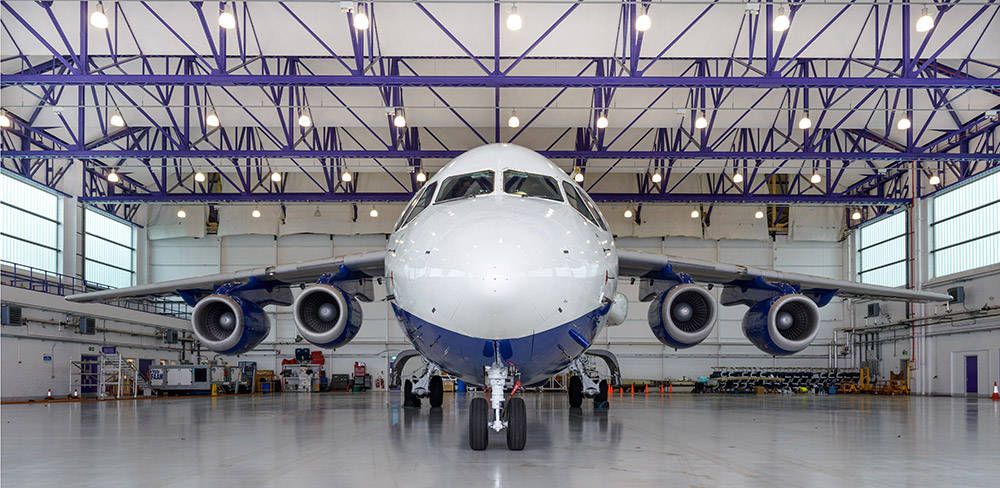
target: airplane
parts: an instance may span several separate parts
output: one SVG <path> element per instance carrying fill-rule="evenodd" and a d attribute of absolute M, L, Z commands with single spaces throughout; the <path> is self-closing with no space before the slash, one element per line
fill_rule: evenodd
<path fill-rule="evenodd" d="M 469 405 L 469 445 L 474 451 L 488 448 L 489 430 L 506 432 L 507 448 L 521 451 L 527 442 L 526 406 L 518 390 L 543 384 L 556 373 L 569 369 L 569 406 L 579 407 L 584 397 L 595 399 L 595 406 L 606 405 L 607 383 L 621 380 L 613 353 L 590 348 L 603 327 L 624 323 L 628 310 L 628 299 L 617 290 L 623 278 L 640 280 L 640 301 L 649 301 L 648 323 L 655 338 L 673 348 L 693 347 L 710 335 L 715 324 L 719 305 L 748 305 L 741 327 L 749 340 L 762 351 L 779 357 L 805 349 L 819 332 L 819 309 L 836 296 L 916 301 L 949 301 L 945 294 L 893 288 L 739 265 L 618 249 L 607 223 L 586 191 L 556 165 L 532 150 L 512 144 L 491 144 L 472 149 L 449 162 L 417 191 L 398 219 L 385 250 L 67 296 L 71 302 L 110 302 L 147 297 L 178 295 L 193 307 L 191 322 L 197 339 L 207 348 L 225 356 L 251 351 L 267 337 L 270 326 L 262 307 L 272 304 L 291 307 L 299 335 L 320 348 L 338 348 L 352 341 L 362 325 L 361 301 L 372 301 L 375 282 L 384 283 L 389 304 L 414 349 L 399 354 L 392 370 L 397 379 L 407 358 L 420 357 L 426 362 L 422 373 L 407 380 L 402 388 L 405 401 L 428 397 L 432 408 L 442 406 L 442 371 L 490 391 L 489 400 L 477 395 Z M 611 375 L 596 374 L 590 357 L 606 360 Z M 718 302 L 705 284 L 724 286 Z M 293 298 L 292 286 L 303 290 Z"/>

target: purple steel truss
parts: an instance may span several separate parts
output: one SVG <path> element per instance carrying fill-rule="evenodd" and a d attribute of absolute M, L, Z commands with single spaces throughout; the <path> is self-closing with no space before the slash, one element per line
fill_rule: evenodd
<path fill-rule="evenodd" d="M 187 39 L 165 20 L 160 3 L 105 4 L 115 32 L 90 30 L 87 17 L 94 2 L 80 1 L 79 18 L 62 19 L 48 3 L 2 2 L 4 31 L 17 24 L 52 55 L 46 59 L 24 54 L 11 35 L 18 52 L 3 58 L 2 88 L 16 88 L 38 99 L 37 105 L 10 115 L 14 126 L 1 134 L 3 168 L 54 188 L 76 161 L 85 171 L 82 201 L 107 205 L 106 209 L 129 218 L 137 203 L 175 201 L 389 201 L 405 199 L 420 185 L 414 178 L 428 160 L 450 159 L 469 148 L 448 147 L 430 128 L 385 126 L 365 119 L 342 99 L 341 86 L 376 89 L 387 107 L 404 108 L 403 90 L 427 90 L 481 143 L 500 141 L 501 95 L 520 88 L 561 88 L 507 142 L 516 141 L 568 88 L 592 88 L 591 120 L 576 129 L 574 150 L 552 149 L 575 128 L 569 127 L 551 145 L 534 148 L 555 160 L 570 160 L 583 170 L 606 160 L 613 161 L 602 175 L 587 178 L 591 189 L 624 160 L 649 160 L 649 170 L 636 175 L 636 186 L 621 193 L 594 195 L 600 201 L 655 201 L 685 203 L 832 204 L 872 208 L 873 215 L 997 167 L 999 119 L 986 116 L 996 103 L 968 121 L 959 116 L 953 101 L 972 90 L 1000 97 L 1000 67 L 972 57 L 984 38 L 973 26 L 994 27 L 999 7 L 995 1 L 977 3 L 966 20 L 932 50 L 927 47 L 934 30 L 917 43 L 911 37 L 910 2 L 846 3 L 794 51 L 785 51 L 787 34 L 771 31 L 775 2 L 764 0 L 760 14 L 744 16 L 729 58 L 683 58 L 672 56 L 674 47 L 719 4 L 712 0 L 664 46 L 650 46 L 633 26 L 639 13 L 658 5 L 647 1 L 622 1 L 614 56 L 608 58 L 536 57 L 530 54 L 569 19 L 579 17 L 583 2 L 572 2 L 519 56 L 500 56 L 502 4 L 493 4 L 492 54 L 475 53 L 435 15 L 436 5 L 414 4 L 465 56 L 419 58 L 468 63 L 474 74 L 419 75 L 411 58 L 382 55 L 375 2 L 359 2 L 354 9 L 368 14 L 372 26 L 364 32 L 352 28 L 354 10 L 345 16 L 352 52 L 335 52 L 327 38 L 289 3 L 278 2 L 292 23 L 327 54 L 323 56 L 271 56 L 262 51 L 250 4 L 229 2 L 239 24 L 233 32 L 210 27 L 215 3 L 190 2 L 192 17 L 203 33 Z M 832 107 L 850 95 L 859 109 L 868 100 L 913 118 L 914 96 L 927 96 L 937 111 L 903 136 L 892 133 L 892 116 L 881 127 L 849 128 Z M 243 127 L 209 128 L 204 117 L 214 102 L 206 87 L 220 87 L 228 102 L 243 105 L 234 87 L 257 87 L 275 107 L 273 118 L 242 108 L 253 124 Z M 441 87 L 492 87 L 495 96 L 493 138 L 449 102 Z M 612 109 L 616 89 L 655 89 L 659 95 L 622 129 L 599 129 L 596 118 Z M 319 91 L 339 102 L 360 127 L 297 127 L 298 111 L 309 113 L 308 95 Z M 148 55 L 139 44 L 129 17 L 141 10 L 190 52 L 182 56 Z M 342 182 L 346 158 L 368 159 L 399 184 L 399 193 L 358 194 L 356 182 Z M 670 90 L 685 91 L 690 113 L 678 126 L 648 129 L 639 138 L 632 127 L 649 117 L 654 104 Z M 858 29 L 851 55 L 841 58 L 805 58 L 804 52 L 830 30 Z M 771 128 L 753 129 L 738 125 L 771 93 L 785 94 Z M 275 159 L 305 175 L 315 190 L 293 193 L 269 179 Z M 717 124 L 719 111 L 738 89 L 761 95 L 730 127 Z M 58 106 L 75 96 L 76 120 L 59 114 L 60 135 L 34 124 L 42 108 Z M 578 76 L 543 76 L 524 74 L 530 64 L 553 60 L 579 63 Z M 234 193 L 221 193 L 191 179 L 193 161 L 211 167 Z M 135 107 L 143 125 L 114 130 L 107 121 L 118 103 Z M 921 144 L 938 112 L 947 114 L 956 128 Z M 973 43 L 969 55 L 961 61 L 943 63 L 939 56 L 959 41 Z M 163 107 L 167 123 L 150 108 L 140 107 L 125 86 L 134 86 Z M 22 14 L 41 8 L 57 35 L 48 38 Z M 676 188 L 688 178 L 707 178 L 711 190 L 698 194 L 679 193 Z M 410 182 L 403 182 L 383 161 L 405 159 Z M 653 75 L 651 68 L 667 61 L 682 64 L 676 76 Z M 794 122 L 807 109 L 816 122 L 813 129 L 798 132 Z M 843 15 L 852 10 L 867 14 L 862 25 L 845 25 Z M 889 42 L 902 42 L 902 58 L 886 57 L 882 50 Z M 802 0 L 787 1 L 792 20 L 811 6 Z M 961 2 L 940 2 L 935 9 L 939 21 Z M 118 185 L 107 184 L 106 174 L 113 169 L 127 169 Z M 79 40 L 74 44 L 63 27 L 67 21 L 79 24 Z M 722 160 L 727 168 L 721 175 L 706 169 L 708 162 Z M 694 119 L 701 113 L 709 120 L 708 129 L 694 129 Z M 108 54 L 93 55 L 90 45 L 107 42 Z M 874 40 L 874 52 L 859 53 L 862 39 Z M 792 171 L 788 185 L 773 185 L 774 178 Z M 87 127 L 99 127 L 100 136 L 85 141 Z M 807 182 L 813 171 L 824 175 L 820 186 Z M 736 186 L 728 178 L 738 171 L 745 180 Z M 934 188 L 926 180 L 937 175 L 943 182 Z M 739 39 L 746 40 L 747 53 L 737 52 Z M 757 43 L 759 29 L 764 29 L 764 46 Z M 651 174 L 659 172 L 662 182 L 652 183 Z M 126 49 L 118 38 L 132 38 Z"/>

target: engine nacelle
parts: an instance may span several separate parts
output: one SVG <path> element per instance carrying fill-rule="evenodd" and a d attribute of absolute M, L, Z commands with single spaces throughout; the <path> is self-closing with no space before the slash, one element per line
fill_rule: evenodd
<path fill-rule="evenodd" d="M 760 350 L 773 355 L 789 355 L 800 351 L 807 347 L 818 333 L 820 320 L 819 308 L 814 301 L 801 294 L 788 294 L 777 296 L 758 302 L 749 309 L 743 319 L 742 325 L 745 336 Z"/>
<path fill-rule="evenodd" d="M 715 299 L 709 291 L 699 285 L 688 283 L 674 286 L 653 300 L 649 308 L 648 319 L 651 330 L 659 341 L 674 348 L 686 348 L 696 345 L 709 336 L 716 322 L 718 306 Z"/>
<path fill-rule="evenodd" d="M 296 299 L 293 305 L 293 315 L 299 334 L 304 338 L 318 347 L 333 348 L 346 344 L 356 336 L 362 323 L 363 315 L 359 300 L 339 288 L 328 284 L 318 283 L 303 290 Z"/>
<path fill-rule="evenodd" d="M 252 349 L 261 343 L 268 335 L 270 326 L 268 317 L 257 303 L 235 296 L 219 294 L 213 294 L 202 299 L 195 305 L 191 320 L 194 333 L 205 347 L 220 354 L 241 354 Z"/>

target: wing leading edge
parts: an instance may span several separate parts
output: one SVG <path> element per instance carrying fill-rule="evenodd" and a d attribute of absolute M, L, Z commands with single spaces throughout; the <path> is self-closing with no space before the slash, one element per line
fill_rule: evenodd
<path fill-rule="evenodd" d="M 619 274 L 623 276 L 653 277 L 669 266 L 673 272 L 686 273 L 695 281 L 734 285 L 753 281 L 759 279 L 770 282 L 786 283 L 804 290 L 835 290 L 836 295 L 857 298 L 874 298 L 891 300 L 922 301 L 930 302 L 935 301 L 946 302 L 952 298 L 945 294 L 880 286 L 754 267 L 626 250 L 618 250 Z"/>
<path fill-rule="evenodd" d="M 73 302 L 101 302 L 173 295 L 179 295 L 187 299 L 192 295 L 200 295 L 214 292 L 216 288 L 229 283 L 246 282 L 269 283 L 273 286 L 287 286 L 314 281 L 325 274 L 334 273 L 338 279 L 351 280 L 355 279 L 364 280 L 384 276 L 385 251 L 371 252 L 282 265 L 247 269 L 228 273 L 222 273 L 116 289 L 105 290 L 67 296 L 66 299 Z"/>

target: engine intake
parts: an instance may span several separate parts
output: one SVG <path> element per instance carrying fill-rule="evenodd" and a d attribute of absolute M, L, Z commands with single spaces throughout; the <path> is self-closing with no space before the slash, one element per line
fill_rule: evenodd
<path fill-rule="evenodd" d="M 327 284 L 315 284 L 302 291 L 293 303 L 293 315 L 299 334 L 308 341 L 320 347 L 333 348 L 346 344 L 356 336 L 362 323 L 363 315 L 359 301 L 341 289 Z"/>
<path fill-rule="evenodd" d="M 789 294 L 771 298 L 757 303 L 748 310 L 743 319 L 743 331 L 747 338 L 762 351 L 775 355 L 789 355 L 805 349 L 818 333 L 820 320 L 819 308 L 814 301 L 801 294 Z"/>
<path fill-rule="evenodd" d="M 717 303 L 711 293 L 699 285 L 688 283 L 674 286 L 658 297 L 651 303 L 648 314 L 648 320 L 651 330 L 660 342 L 675 348 L 687 348 L 698 344 L 710 334 L 715 324 L 717 316 Z"/>
<path fill-rule="evenodd" d="M 261 343 L 268 335 L 270 328 L 268 317 L 257 303 L 237 297 L 228 295 L 213 294 L 202 299 L 195 305 L 191 320 L 195 335 L 205 347 L 221 354 L 241 354 L 252 349 Z"/>

